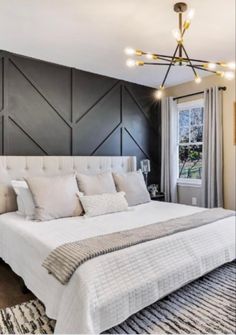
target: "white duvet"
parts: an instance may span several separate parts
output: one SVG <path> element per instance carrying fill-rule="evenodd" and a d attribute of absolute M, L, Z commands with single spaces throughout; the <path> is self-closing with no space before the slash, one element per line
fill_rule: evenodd
<path fill-rule="evenodd" d="M 208 225 L 138 245 L 92 259 L 78 268 L 67 285 L 63 286 L 41 266 L 43 261 L 53 249 L 64 243 L 90 237 L 128 229 L 152 223 L 199 212 L 204 209 L 195 207 L 159 202 L 152 202 L 134 207 L 131 211 L 91 218 L 73 218 L 61 219 L 48 222 L 36 222 L 28 221 L 15 213 L 0 214 L 0 255 L 25 282 L 29 289 L 45 304 L 47 315 L 52 318 L 57 320 L 55 333 L 98 333 L 124 321 L 127 317 L 180 287 L 221 265 L 235 259 L 235 217 L 227 218 Z"/>

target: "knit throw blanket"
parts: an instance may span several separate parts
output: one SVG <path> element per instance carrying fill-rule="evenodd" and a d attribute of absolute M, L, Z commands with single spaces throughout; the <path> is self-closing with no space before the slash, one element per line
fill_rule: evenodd
<path fill-rule="evenodd" d="M 53 250 L 45 260 L 42 266 L 46 268 L 50 274 L 51 274 L 63 284 L 66 284 L 70 279 L 79 266 L 89 260 L 102 255 L 143 243 L 181 232 L 215 222 L 216 221 L 235 215 L 234 211 L 227 210 L 220 208 L 213 208 L 215 209 L 203 210 L 202 212 L 182 217 L 180 217 L 132 229 L 93 237 L 78 241 L 64 244 Z"/>

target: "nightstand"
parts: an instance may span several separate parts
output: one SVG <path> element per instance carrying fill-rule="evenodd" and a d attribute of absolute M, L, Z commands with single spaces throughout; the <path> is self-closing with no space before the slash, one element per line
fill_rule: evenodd
<path fill-rule="evenodd" d="M 151 197 L 151 200 L 156 201 L 165 201 L 165 194 L 163 192 L 159 192 L 155 195 L 157 196 L 152 197 L 150 194 Z"/>

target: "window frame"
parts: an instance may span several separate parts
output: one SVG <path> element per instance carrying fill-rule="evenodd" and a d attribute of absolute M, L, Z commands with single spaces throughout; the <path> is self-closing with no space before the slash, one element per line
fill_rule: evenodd
<path fill-rule="evenodd" d="M 180 103 L 177 103 L 177 174 L 179 177 L 179 146 L 200 145 L 204 146 L 203 145 L 203 139 L 202 142 L 197 142 L 179 143 L 179 111 L 184 109 L 184 108 L 188 109 L 199 108 L 199 107 L 203 108 L 203 117 L 204 115 L 204 99 L 202 98 L 198 99 Z M 201 186 L 202 180 L 202 179 L 182 178 L 177 177 L 177 184 L 181 186 L 181 185 L 184 186 L 197 187 Z M 190 129 L 191 117 L 189 117 L 189 131 Z M 203 123 L 202 125 L 204 130 L 204 116 L 203 118 Z M 190 133 L 189 135 L 189 141 L 190 139 Z"/>

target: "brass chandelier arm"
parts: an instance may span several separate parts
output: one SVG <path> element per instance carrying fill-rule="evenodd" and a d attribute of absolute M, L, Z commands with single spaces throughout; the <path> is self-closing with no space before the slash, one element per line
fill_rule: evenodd
<path fill-rule="evenodd" d="M 217 74 L 217 71 L 212 70 L 205 68 L 201 67 L 199 64 L 195 65 L 196 64 L 189 65 L 191 64 L 187 64 L 184 66 L 191 67 L 192 67 L 196 69 L 212 73 Z M 161 66 L 168 66 L 170 65 L 170 61 L 169 63 L 162 63 L 148 62 L 144 62 L 143 65 Z M 179 66 L 177 65 L 172 63 L 172 66 Z"/>
<path fill-rule="evenodd" d="M 166 73 L 162 83 L 161 86 L 161 88 L 163 88 L 166 80 L 167 78 L 172 65 L 173 65 L 173 62 L 175 58 L 176 54 L 179 49 L 179 46 L 181 45 L 178 44 L 172 57 L 171 61 L 169 65 Z"/>

